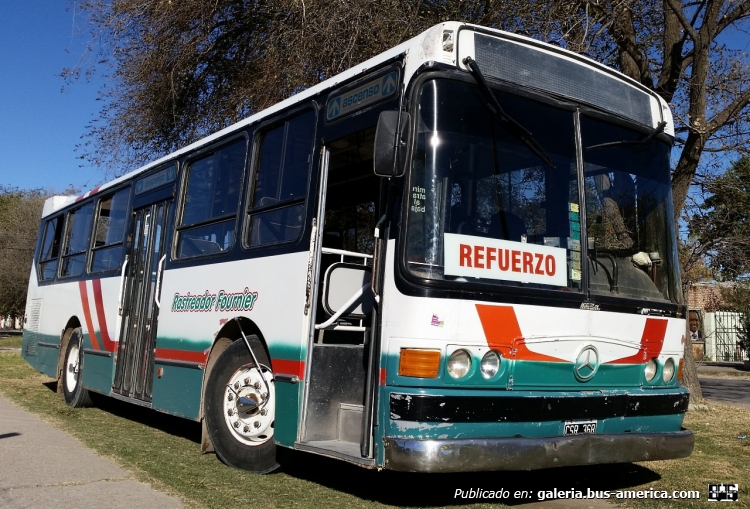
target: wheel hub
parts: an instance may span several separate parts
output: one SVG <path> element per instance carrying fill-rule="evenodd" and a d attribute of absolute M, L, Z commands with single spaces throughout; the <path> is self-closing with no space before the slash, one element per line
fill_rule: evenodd
<path fill-rule="evenodd" d="M 267 368 L 261 365 L 262 376 L 253 365 L 245 365 L 237 370 L 229 380 L 224 393 L 224 419 L 229 430 L 239 441 L 248 445 L 259 445 L 269 440 L 273 435 L 274 411 L 274 388 L 272 372 Z"/>
<path fill-rule="evenodd" d="M 65 371 L 65 380 L 68 391 L 73 392 L 77 386 L 79 369 L 79 359 L 80 351 L 78 345 L 73 345 L 70 349 L 66 363 L 67 367 Z"/>

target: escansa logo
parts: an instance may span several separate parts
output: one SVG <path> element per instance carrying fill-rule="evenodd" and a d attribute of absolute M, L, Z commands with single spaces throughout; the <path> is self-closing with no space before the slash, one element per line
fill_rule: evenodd
<path fill-rule="evenodd" d="M 392 72 L 384 77 L 382 81 L 381 92 L 382 96 L 387 96 L 394 92 L 396 88 L 396 83 L 398 72 Z"/>
<path fill-rule="evenodd" d="M 328 107 L 327 113 L 327 117 L 329 120 L 334 118 L 338 116 L 340 112 L 341 97 L 335 97 L 330 103 Z"/>

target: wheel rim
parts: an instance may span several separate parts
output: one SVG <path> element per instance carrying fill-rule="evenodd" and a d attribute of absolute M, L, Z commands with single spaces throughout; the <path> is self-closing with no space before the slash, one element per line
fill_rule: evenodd
<path fill-rule="evenodd" d="M 75 391 L 78 382 L 79 372 L 80 352 L 78 344 L 73 344 L 70 349 L 66 361 L 65 380 L 66 386 L 71 393 Z"/>
<path fill-rule="evenodd" d="M 240 367 L 232 376 L 226 386 L 223 397 L 223 413 L 225 422 L 232 435 L 239 441 L 246 445 L 253 446 L 261 445 L 271 439 L 273 435 L 275 392 L 272 372 L 266 367 L 261 365 L 262 377 L 255 367 L 251 364 Z M 246 404 L 248 400 L 256 404 L 255 408 L 251 408 Z"/>

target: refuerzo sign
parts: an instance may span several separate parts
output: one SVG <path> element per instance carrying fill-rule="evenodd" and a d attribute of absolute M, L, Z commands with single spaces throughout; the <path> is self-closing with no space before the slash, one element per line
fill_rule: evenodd
<path fill-rule="evenodd" d="M 444 271 L 445 275 L 493 279 L 558 286 L 567 286 L 567 265 L 566 250 L 562 248 L 465 235 L 445 233 L 444 238 Z"/>

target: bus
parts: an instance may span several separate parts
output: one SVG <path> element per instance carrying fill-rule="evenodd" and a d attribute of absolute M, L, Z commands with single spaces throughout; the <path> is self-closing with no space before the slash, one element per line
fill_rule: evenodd
<path fill-rule="evenodd" d="M 44 206 L 28 293 L 21 355 L 38 371 L 55 378 L 68 406 L 87 406 L 96 393 L 202 423 L 201 447 L 231 466 L 262 474 L 276 469 L 278 446 L 340 459 L 362 467 L 424 472 L 517 470 L 679 458 L 691 454 L 695 437 L 682 426 L 690 395 L 680 384 L 687 317 L 679 278 L 669 163 L 675 128 L 668 105 L 651 90 L 585 56 L 523 36 L 457 22 L 445 22 L 369 60 L 197 142 L 77 197 L 51 197 Z"/>

